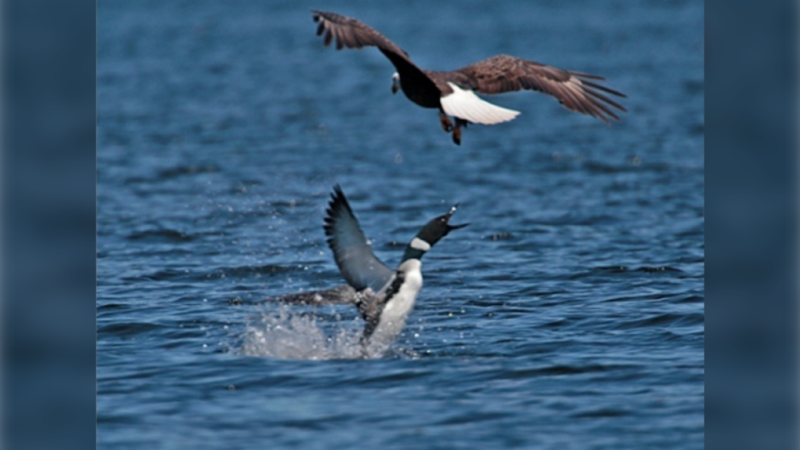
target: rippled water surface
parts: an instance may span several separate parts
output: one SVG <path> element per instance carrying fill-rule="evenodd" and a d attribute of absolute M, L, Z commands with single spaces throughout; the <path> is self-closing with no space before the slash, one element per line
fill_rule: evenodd
<path fill-rule="evenodd" d="M 98 442 L 100 448 L 375 448 L 698 449 L 703 443 L 704 246 L 703 223 L 703 4 L 695 1 L 619 2 L 398 2 L 392 3 L 232 1 L 114 1 L 98 3 Z M 570 112 L 542 94 L 525 92 L 491 98 L 495 103 L 523 112 L 513 123 L 468 127 L 458 148 L 440 128 L 436 114 L 390 93 L 392 66 L 376 49 L 337 51 L 322 46 L 309 12 L 311 7 L 357 16 L 397 42 L 424 68 L 450 70 L 501 52 L 608 77 L 607 84 L 628 94 L 623 122 L 612 125 Z M 460 201 L 454 223 L 471 222 L 439 242 L 423 260 L 425 284 L 406 328 L 390 353 L 379 359 L 357 359 L 362 322 L 350 305 L 286 306 L 264 300 L 277 296 L 339 285 L 342 281 L 325 242 L 322 225 L 328 194 L 336 182 L 344 189 L 378 257 L 393 267 L 419 226 Z"/>

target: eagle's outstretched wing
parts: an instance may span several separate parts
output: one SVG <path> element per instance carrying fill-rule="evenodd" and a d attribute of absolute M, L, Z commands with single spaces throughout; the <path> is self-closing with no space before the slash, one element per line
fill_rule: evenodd
<path fill-rule="evenodd" d="M 568 109 L 598 118 L 608 123 L 610 118 L 620 120 L 611 107 L 624 112 L 625 108 L 604 94 L 605 93 L 620 97 L 627 97 L 622 93 L 594 82 L 605 79 L 603 77 L 561 69 L 536 62 L 507 55 L 497 55 L 451 72 L 436 72 L 433 76 L 442 78 L 479 93 L 494 94 L 522 90 L 534 90 L 542 92 L 555 98 Z"/>
<path fill-rule="evenodd" d="M 324 35 L 324 42 L 327 47 L 335 37 L 337 50 L 344 47 L 357 49 L 367 46 L 374 46 L 383 51 L 392 53 L 411 62 L 406 52 L 384 36 L 369 26 L 355 19 L 335 13 L 312 10 L 314 21 L 319 23 L 316 35 Z"/>
<path fill-rule="evenodd" d="M 337 50 L 345 47 L 349 48 L 358 49 L 368 46 L 376 47 L 392 62 L 403 81 L 405 90 L 410 89 L 421 94 L 433 95 L 435 99 L 441 93 L 432 80 L 418 67 L 413 63 L 405 51 L 373 28 L 355 19 L 335 13 L 312 10 L 314 21 L 319 23 L 316 35 L 324 35 L 324 44 L 329 45 L 335 38 Z"/>

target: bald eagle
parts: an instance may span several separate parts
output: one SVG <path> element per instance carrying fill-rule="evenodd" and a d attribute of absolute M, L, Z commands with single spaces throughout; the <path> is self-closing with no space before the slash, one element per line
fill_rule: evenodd
<path fill-rule="evenodd" d="M 461 128 L 470 123 L 491 125 L 513 120 L 520 112 L 494 105 L 478 97 L 475 93 L 496 94 L 524 89 L 540 91 L 555 98 L 568 109 L 595 117 L 609 124 L 609 118 L 620 120 L 612 108 L 625 112 L 625 108 L 604 94 L 627 97 L 622 93 L 594 82 L 605 78 L 599 76 L 561 69 L 508 55 L 497 55 L 450 72 L 432 71 L 421 69 L 413 63 L 406 52 L 374 29 L 355 19 L 334 13 L 312 10 L 314 21 L 319 23 L 316 35 L 324 35 L 324 42 L 327 47 L 335 37 L 337 50 L 347 48 L 377 47 L 392 63 L 398 71 L 393 74 L 392 93 L 402 90 L 409 99 L 422 107 L 439 109 L 439 118 L 444 131 L 450 133 L 455 144 L 461 145 Z M 450 120 L 448 116 L 454 116 L 455 126 Z"/>

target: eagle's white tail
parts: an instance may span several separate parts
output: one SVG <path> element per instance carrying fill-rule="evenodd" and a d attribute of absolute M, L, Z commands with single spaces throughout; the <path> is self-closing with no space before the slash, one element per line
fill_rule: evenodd
<path fill-rule="evenodd" d="M 478 97 L 472 90 L 460 88 L 454 84 L 448 81 L 448 85 L 453 89 L 453 93 L 446 95 L 440 99 L 442 107 L 446 114 L 466 120 L 470 122 L 491 125 L 512 120 L 521 112 L 500 107 L 492 104 Z"/>

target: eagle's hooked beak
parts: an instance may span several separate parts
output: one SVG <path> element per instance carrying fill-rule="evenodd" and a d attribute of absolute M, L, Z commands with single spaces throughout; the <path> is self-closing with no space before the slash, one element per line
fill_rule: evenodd
<path fill-rule="evenodd" d="M 395 72 L 392 77 L 392 87 L 391 89 L 393 94 L 396 94 L 400 88 L 400 83 L 399 74 Z"/>

